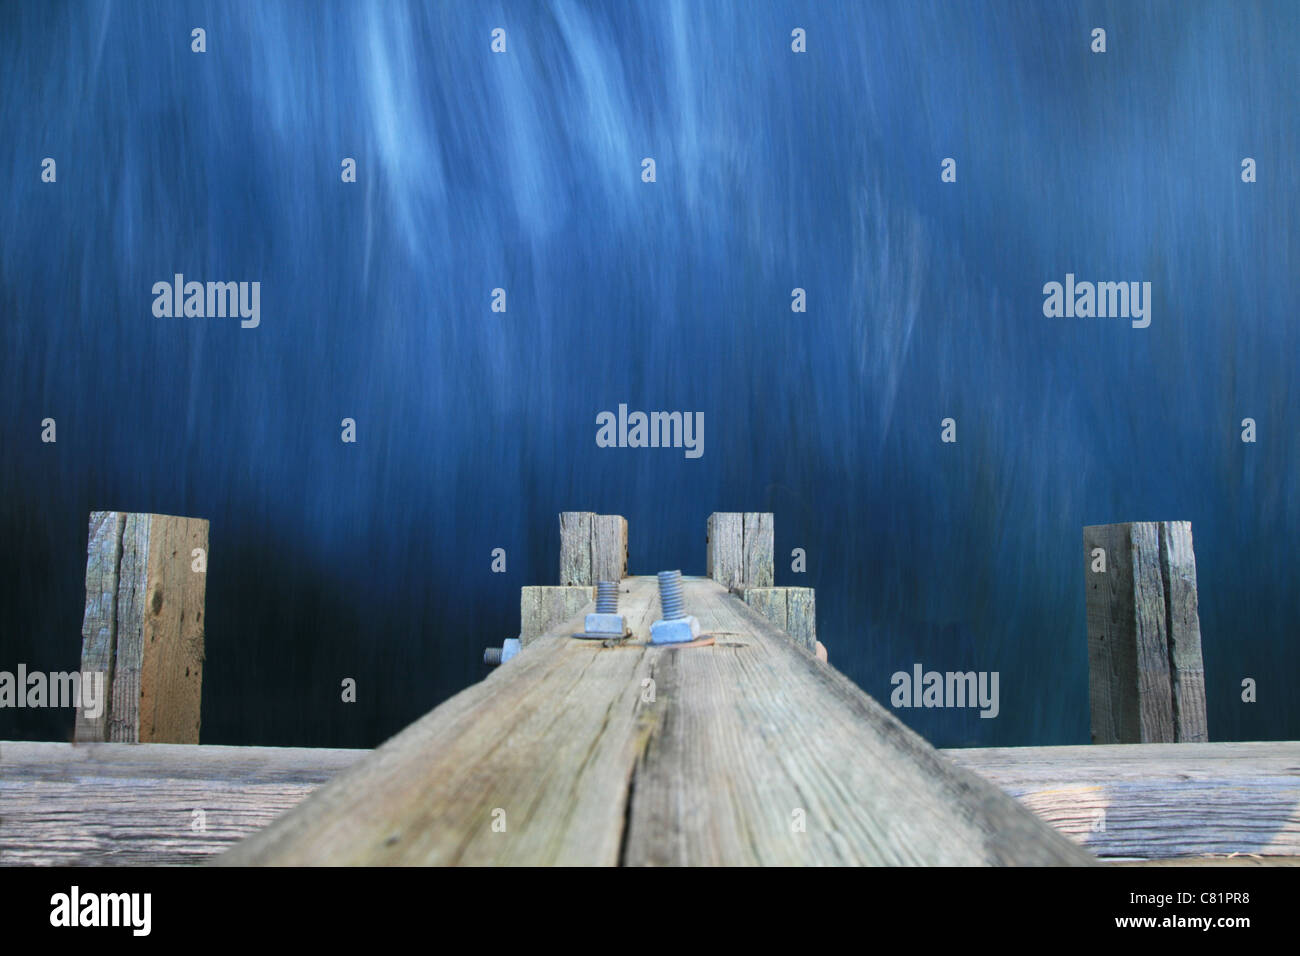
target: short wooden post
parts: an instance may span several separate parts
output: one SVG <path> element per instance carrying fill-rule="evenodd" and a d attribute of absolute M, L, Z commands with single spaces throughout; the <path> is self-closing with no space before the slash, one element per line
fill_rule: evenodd
<path fill-rule="evenodd" d="M 208 533 L 207 520 L 172 516 L 115 512 L 91 512 L 89 528 L 81 671 L 103 673 L 108 702 L 101 716 L 91 719 L 78 708 L 75 727 L 76 741 L 198 743 L 204 640 L 204 611 Z"/>
<path fill-rule="evenodd" d="M 817 644 L 815 621 L 815 592 L 813 588 L 793 587 L 745 587 L 740 590 L 740 597 L 750 606 L 808 650 L 814 652 Z"/>
<path fill-rule="evenodd" d="M 1092 743 L 1101 743 L 1206 742 L 1208 738 L 1194 558 L 1190 521 L 1140 522 L 1084 527 L 1084 540 Z"/>
<path fill-rule="evenodd" d="M 578 615 L 583 608 L 595 600 L 595 589 L 590 586 L 526 586 L 521 589 L 520 617 L 521 621 L 520 640 L 524 647 L 556 626 Z"/>
<path fill-rule="evenodd" d="M 773 536 L 774 522 L 772 513 L 719 513 L 709 515 L 707 529 L 706 575 L 727 588 L 754 587 L 772 587 L 774 583 L 773 560 Z"/>
<path fill-rule="evenodd" d="M 597 515 L 591 512 L 561 512 L 560 517 L 561 541 L 560 568 L 560 586 L 593 586 L 600 580 L 618 581 L 627 576 L 627 521 L 620 515 Z"/>

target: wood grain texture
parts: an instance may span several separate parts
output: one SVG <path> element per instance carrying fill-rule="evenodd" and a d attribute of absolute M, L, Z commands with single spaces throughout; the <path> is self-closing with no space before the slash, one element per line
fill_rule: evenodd
<path fill-rule="evenodd" d="M 810 651 L 814 649 L 816 644 L 815 609 L 815 594 L 812 588 L 772 587 L 744 587 L 736 590 L 743 601 L 771 623 Z"/>
<path fill-rule="evenodd" d="M 1102 861 L 1108 865 L 1118 867 L 1300 867 L 1300 857 L 1245 855 L 1227 855 L 1197 857 L 1179 857 L 1159 859 L 1119 859 Z"/>
<path fill-rule="evenodd" d="M 617 515 L 594 515 L 592 529 L 592 585 L 602 581 L 620 581 L 627 576 L 628 560 L 628 525 L 626 519 Z"/>
<path fill-rule="evenodd" d="M 1173 718 L 1176 742 L 1208 742 L 1205 695 L 1205 679 L 1199 622 L 1196 569 L 1190 521 L 1160 523 L 1160 557 L 1166 604 L 1169 653 L 1172 675 Z"/>
<path fill-rule="evenodd" d="M 628 526 L 625 517 L 614 515 L 599 515 L 589 512 L 562 512 L 560 516 L 561 535 L 560 586 L 593 586 L 601 580 L 617 581 L 627 576 L 628 554 Z"/>
<path fill-rule="evenodd" d="M 86 741 L 198 743 L 204 640 L 203 621 L 206 575 L 192 570 L 192 549 L 208 547 L 208 522 L 202 519 L 135 513 L 95 512 L 91 515 L 88 542 L 85 616 L 83 622 L 82 671 L 104 671 L 109 704 L 100 718 L 91 721 L 78 711 L 74 739 Z"/>
<path fill-rule="evenodd" d="M 706 539 L 706 576 L 728 589 L 744 584 L 744 535 L 743 513 L 711 513 L 707 522 Z"/>
<path fill-rule="evenodd" d="M 1195 590 L 1195 567 L 1188 522 L 1136 522 L 1084 528 L 1084 539 L 1092 736 L 1093 743 L 1119 743 L 1199 741 L 1207 739 L 1204 703 L 1204 681 Z M 1106 571 L 1092 570 L 1096 547 L 1106 551 Z"/>
<path fill-rule="evenodd" d="M 294 810 L 220 858 L 226 864 L 450 864 L 845 863 L 1088 863 L 1090 858 L 986 782 L 952 765 L 844 677 L 814 658 L 711 580 L 685 579 L 686 604 L 716 641 L 705 647 L 652 647 L 643 643 L 660 611 L 654 578 L 625 579 L 620 602 L 636 644 L 612 647 L 564 638 L 582 622 L 577 616 L 538 640 L 485 681 L 457 695 L 345 772 Z M 806 810 L 806 833 L 790 831 L 796 809 Z"/>
<path fill-rule="evenodd" d="M 1091 861 L 995 788 L 973 775 L 960 771 L 839 672 L 815 658 L 739 600 L 710 580 L 691 578 L 684 581 L 686 605 L 717 640 L 716 646 L 657 655 L 651 662 L 662 718 L 655 724 L 637 772 L 628 816 L 625 861 L 628 865 L 985 864 L 1071 864 Z"/>
<path fill-rule="evenodd" d="M 552 629 L 582 613 L 588 605 L 592 605 L 594 610 L 595 588 L 588 586 L 526 586 L 521 589 L 521 624 L 520 637 L 522 645 L 526 646 Z"/>
<path fill-rule="evenodd" d="M 603 648 L 599 642 L 563 638 L 582 627 L 582 616 L 576 616 L 529 645 L 518 656 L 409 727 L 319 791 L 297 809 L 219 858 L 223 864 L 421 864 L 614 865 L 619 859 L 628 784 L 646 734 L 641 681 L 650 672 L 644 648 Z M 658 609 L 656 581 L 647 577 L 624 580 L 619 603 L 630 628 L 644 639 Z"/>
<path fill-rule="evenodd" d="M 119 512 L 91 512 L 89 523 L 85 588 L 86 593 L 82 633 L 81 671 L 89 673 L 104 673 L 104 693 L 111 693 L 114 651 L 116 646 L 118 577 L 121 561 L 122 538 L 127 515 Z M 78 707 L 75 718 L 74 740 L 80 741 L 101 741 L 107 739 L 109 708 L 106 703 L 100 715 L 91 719 Z"/>
<path fill-rule="evenodd" d="M 1130 534 L 1124 525 L 1085 526 L 1083 538 L 1086 573 L 1086 615 L 1088 640 L 1091 743 L 1140 742 L 1142 733 L 1138 707 L 1134 595 Z M 1092 556 L 1098 548 L 1105 554 L 1105 571 L 1094 570 L 1096 559 Z"/>
<path fill-rule="evenodd" d="M 144 609 L 138 707 L 138 741 L 153 743 L 199 743 L 205 631 L 204 625 L 206 574 L 192 569 L 192 549 L 208 549 L 208 521 L 200 519 L 154 515 L 150 518 L 146 605 Z"/>
<path fill-rule="evenodd" d="M 741 599 L 769 622 L 779 629 L 788 632 L 788 600 L 784 589 L 771 587 L 760 588 L 756 587 L 742 587 L 734 590 Z"/>
<path fill-rule="evenodd" d="M 1238 853 L 1288 857 L 1300 855 L 1300 742 L 1282 742 L 1185 743 L 1173 748 L 1165 744 L 946 750 L 945 756 L 1000 786 L 1051 825 L 1103 858 L 1164 858 Z"/>
<path fill-rule="evenodd" d="M 372 751 L 290 748 L 101 744 L 86 746 L 50 743 L 0 742 L 0 864 L 150 865 L 199 862 L 263 827 L 275 816 Z M 994 783 L 1051 825 L 1108 861 L 1151 859 L 1174 863 L 1288 863 L 1300 856 L 1300 742 L 1194 744 L 1172 748 L 1165 745 L 1112 745 L 945 750 L 942 755 Z M 193 830 L 193 809 L 205 808 L 206 830 Z"/>
<path fill-rule="evenodd" d="M 559 517 L 561 537 L 559 585 L 564 586 L 592 586 L 591 544 L 592 526 L 594 514 L 590 512 L 562 512 Z"/>
<path fill-rule="evenodd" d="M 110 743 L 89 744 L 0 742 L 0 865 L 169 865 L 201 862 L 263 827 L 369 751 L 153 744 L 147 747 Z"/>
<path fill-rule="evenodd" d="M 1137 741 L 1116 741 L 1121 742 L 1173 742 L 1175 738 L 1172 696 L 1172 679 L 1166 630 L 1166 610 L 1163 580 L 1160 568 L 1158 524 L 1150 522 L 1137 522 L 1130 525 L 1133 587 L 1135 607 L 1135 629 L 1138 703 L 1141 734 Z"/>
<path fill-rule="evenodd" d="M 114 653 L 113 679 L 108 708 L 108 740 L 114 742 L 139 743 L 139 725 L 141 673 L 146 645 L 145 637 L 146 615 L 145 604 L 149 588 L 148 576 L 150 515 L 126 514 L 123 534 L 117 598 L 117 638 Z M 177 741 L 198 743 L 197 737 L 191 741 Z"/>
<path fill-rule="evenodd" d="M 743 581 L 745 585 L 757 587 L 771 587 L 774 583 L 774 517 L 772 513 L 743 513 Z"/>
<path fill-rule="evenodd" d="M 811 652 L 817 645 L 815 589 L 800 587 L 785 588 L 787 600 L 787 621 L 786 632 L 795 640 Z"/>

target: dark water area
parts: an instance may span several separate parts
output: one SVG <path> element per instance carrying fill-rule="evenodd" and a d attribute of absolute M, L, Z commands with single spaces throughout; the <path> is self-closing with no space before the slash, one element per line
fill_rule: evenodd
<path fill-rule="evenodd" d="M 1001 704 L 996 720 L 966 708 L 896 711 L 938 746 L 1087 743 L 1088 718 L 1082 526 L 1127 520 L 1190 519 L 1196 546 L 1211 740 L 1300 738 L 1297 459 L 1300 407 L 1291 384 L 1299 355 L 1300 6 L 1293 3 L 903 3 L 7 3 L 0 10 L 0 670 L 78 667 L 88 511 L 101 508 L 209 518 L 204 743 L 371 747 L 484 674 L 481 649 L 517 632 L 519 587 L 556 583 L 561 509 L 626 515 L 633 571 L 703 573 L 710 511 L 774 511 L 778 584 L 816 587 L 819 635 L 835 665 L 883 702 L 895 670 L 999 671 Z M 703 451 L 596 447 L 596 415 L 619 407 L 704 413 Z M 154 316 L 152 286 L 179 273 L 198 281 L 260 281 L 260 320 Z M 1079 280 L 1151 282 L 1150 320 L 1045 317 L 1043 285 Z M 0 739 L 67 739 L 72 711 L 2 710 Z M 1091 28 L 1107 29 L 1107 53 L 1089 52 Z M 806 549 L 807 573 L 791 573 L 791 549 Z M 1245 677 L 1258 680 L 1258 703 L 1240 701 Z M 491 573 L 492 549 L 506 549 L 507 573 Z M 943 158 L 957 159 L 957 182 L 940 181 Z M 41 182 L 42 158 L 57 160 L 57 182 Z M 1259 181 L 1242 183 L 1242 158 L 1256 160 Z M 807 30 L 807 53 L 791 52 L 793 28 Z M 356 159 L 357 183 L 340 181 L 343 158 Z M 57 443 L 41 442 L 42 419 L 56 419 Z M 206 29 L 206 53 L 191 52 L 192 28 Z M 358 681 L 357 703 L 339 699 L 346 677 Z M 940 442 L 941 420 L 952 417 L 958 442 Z M 1245 417 L 1257 421 L 1257 443 L 1240 441 Z M 356 443 L 340 441 L 342 419 L 356 420 Z M 490 51 L 495 27 L 506 29 L 507 52 Z M 807 312 L 791 311 L 793 289 L 806 290 Z"/>

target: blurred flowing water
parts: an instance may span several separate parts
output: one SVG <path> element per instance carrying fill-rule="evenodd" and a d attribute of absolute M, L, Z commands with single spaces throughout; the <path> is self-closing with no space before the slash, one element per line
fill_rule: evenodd
<path fill-rule="evenodd" d="M 776 512 L 777 583 L 816 587 L 819 634 L 836 665 L 882 701 L 897 669 L 1000 671 L 1002 711 L 901 710 L 898 715 L 938 745 L 1085 743 L 1089 737 L 1081 527 L 1134 519 L 1191 519 L 1195 533 L 1211 739 L 1300 738 L 1297 442 L 1297 187 L 1300 9 L 1295 3 L 742 3 L 9 3 L 0 8 L 0 337 L 0 669 L 77 667 L 88 511 L 109 508 L 211 519 L 203 741 L 370 747 L 482 675 L 481 648 L 518 632 L 518 588 L 556 581 L 559 510 L 593 510 L 629 518 L 633 570 L 703 572 L 705 519 L 712 510 Z M 704 454 L 595 447 L 595 416 L 618 407 L 704 412 Z M 1043 317 L 1043 285 L 1065 277 L 1153 283 L 1153 323 Z M 194 280 L 261 281 L 261 321 L 153 317 L 151 284 L 179 272 Z M 71 711 L 4 710 L 0 738 L 66 738 Z M 1107 28 L 1109 53 L 1088 52 L 1094 26 Z M 1241 678 L 1259 680 L 1259 703 L 1240 702 Z M 339 182 L 342 157 L 357 159 L 358 183 Z M 958 183 L 940 183 L 942 158 L 958 159 Z M 958 444 L 940 443 L 940 419 L 956 419 Z M 808 54 L 790 52 L 792 28 L 807 29 Z M 1258 420 L 1258 444 L 1239 441 L 1245 416 Z M 790 573 L 792 548 L 807 549 L 807 574 Z M 1258 161 L 1259 183 L 1240 182 L 1244 156 Z M 488 50 L 494 27 L 507 29 L 507 54 Z M 358 680 L 358 702 L 340 702 L 342 678 Z M 207 29 L 207 53 L 189 51 L 193 27 Z M 57 444 L 39 441 L 43 418 L 57 419 Z M 39 181 L 45 156 L 57 159 L 57 184 Z M 807 314 L 790 311 L 793 288 L 807 289 Z M 357 421 L 357 444 L 339 441 L 344 417 Z M 493 288 L 507 289 L 507 313 L 489 310 Z M 642 158 L 655 158 L 658 182 L 641 182 Z M 508 552 L 507 574 L 490 573 L 496 547 Z"/>

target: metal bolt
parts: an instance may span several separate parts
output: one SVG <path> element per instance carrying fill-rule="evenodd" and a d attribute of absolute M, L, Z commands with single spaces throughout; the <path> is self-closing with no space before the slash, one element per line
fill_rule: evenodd
<path fill-rule="evenodd" d="M 627 631 L 623 617 L 617 613 L 619 582 L 613 581 L 601 581 L 597 583 L 596 613 L 586 615 L 584 631 L 573 636 L 582 639 L 601 639 L 622 638 Z"/>
<path fill-rule="evenodd" d="M 664 620 L 679 620 L 685 617 L 684 602 L 682 591 L 681 576 L 680 570 L 659 572 L 657 576 L 662 610 Z"/>
<path fill-rule="evenodd" d="M 651 644 L 685 643 L 696 640 L 700 635 L 700 628 L 697 618 L 686 614 L 685 609 L 680 570 L 658 572 L 660 600 L 663 617 L 651 625 Z"/>
<path fill-rule="evenodd" d="M 504 641 L 502 647 L 487 647 L 484 652 L 484 664 L 493 667 L 506 663 L 521 651 L 521 642 L 519 638 L 509 638 Z"/>
<path fill-rule="evenodd" d="M 616 614 L 618 602 L 618 582 L 600 581 L 597 585 L 596 614 Z"/>

